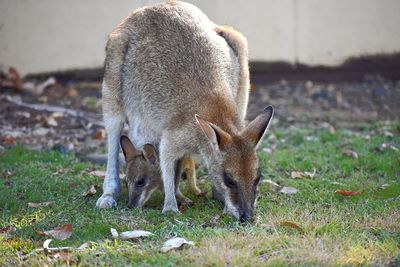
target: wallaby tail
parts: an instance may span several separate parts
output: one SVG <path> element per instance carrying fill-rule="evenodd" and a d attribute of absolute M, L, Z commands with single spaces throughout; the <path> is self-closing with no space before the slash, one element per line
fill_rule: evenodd
<path fill-rule="evenodd" d="M 233 28 L 233 27 L 226 25 L 220 26 L 222 25 L 219 25 L 215 27 L 215 31 L 222 37 L 226 40 L 228 44 L 233 50 L 238 57 L 239 59 L 240 64 L 244 66 L 244 67 L 248 67 L 248 52 L 247 41 L 245 37 L 238 31 Z"/>
<path fill-rule="evenodd" d="M 247 41 L 245 37 L 241 33 L 230 26 L 216 26 L 214 30 L 222 37 L 223 37 L 234 52 L 238 59 L 240 65 L 240 69 L 238 90 L 236 98 L 236 102 L 238 107 L 240 116 L 245 119 L 248 100 L 249 88 L 250 88 L 249 79 L 248 51 Z"/>

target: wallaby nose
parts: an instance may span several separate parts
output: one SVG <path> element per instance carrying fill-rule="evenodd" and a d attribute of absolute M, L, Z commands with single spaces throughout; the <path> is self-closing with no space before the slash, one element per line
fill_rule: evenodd
<path fill-rule="evenodd" d="M 240 222 L 244 223 L 245 222 L 250 222 L 254 219 L 253 218 L 250 214 L 246 213 L 243 213 L 240 218 Z"/>

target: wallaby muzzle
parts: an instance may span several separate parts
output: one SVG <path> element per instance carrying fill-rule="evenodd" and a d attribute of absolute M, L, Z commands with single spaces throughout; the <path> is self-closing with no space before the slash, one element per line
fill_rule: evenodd
<path fill-rule="evenodd" d="M 141 194 L 141 192 L 134 192 L 134 190 L 129 189 L 128 202 L 128 207 L 132 209 L 133 208 L 135 208 L 140 207 L 139 202 Z"/>

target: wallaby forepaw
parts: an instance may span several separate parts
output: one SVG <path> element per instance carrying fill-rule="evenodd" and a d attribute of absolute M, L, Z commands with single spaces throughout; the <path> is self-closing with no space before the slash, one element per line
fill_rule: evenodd
<path fill-rule="evenodd" d="M 173 207 L 165 207 L 165 205 L 162 211 L 163 214 L 179 214 L 180 212 L 177 206 Z"/>
<path fill-rule="evenodd" d="M 190 199 L 185 197 L 185 198 L 180 199 L 178 200 L 181 205 L 185 206 L 189 206 L 193 205 L 193 201 Z"/>
<path fill-rule="evenodd" d="M 96 203 L 96 207 L 100 209 L 106 209 L 115 208 L 117 206 L 117 202 L 116 201 L 112 196 L 108 195 L 103 195 L 98 199 Z"/>

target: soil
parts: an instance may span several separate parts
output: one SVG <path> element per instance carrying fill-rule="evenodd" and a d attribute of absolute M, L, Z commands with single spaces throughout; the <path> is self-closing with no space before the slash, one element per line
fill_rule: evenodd
<path fill-rule="evenodd" d="M 18 86 L 3 85 L 0 89 L 0 146 L 5 147 L 20 144 L 36 149 L 50 148 L 65 152 L 73 151 L 79 155 L 105 152 L 105 133 L 101 125 L 101 81 L 87 82 L 71 80 L 65 82 L 52 84 L 39 93 L 22 89 Z M 248 118 L 253 119 L 265 106 L 272 105 L 275 109 L 275 124 L 284 121 L 291 123 L 318 122 L 328 122 L 336 125 L 343 124 L 350 126 L 355 122 L 372 122 L 378 120 L 400 120 L 400 80 L 389 80 L 379 76 L 366 75 L 361 82 L 334 82 L 327 83 L 307 81 L 284 81 L 261 84 L 252 84 L 249 101 Z M 58 112 L 47 112 L 21 106 L 20 103 L 38 104 L 42 107 L 54 106 L 80 112 L 77 117 Z M 40 84 L 39 80 L 22 80 L 19 84 L 28 82 L 32 84 Z"/>

